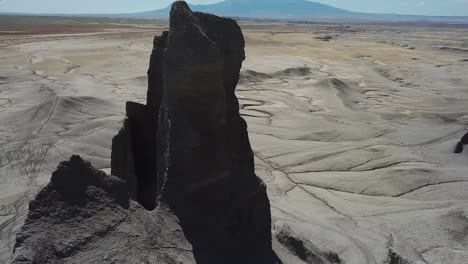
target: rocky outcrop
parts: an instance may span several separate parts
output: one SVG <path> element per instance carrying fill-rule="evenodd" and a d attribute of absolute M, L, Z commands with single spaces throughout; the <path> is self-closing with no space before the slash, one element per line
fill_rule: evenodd
<path fill-rule="evenodd" d="M 109 228 L 117 225 L 125 220 L 124 210 L 129 207 L 129 198 L 125 182 L 113 176 L 108 176 L 104 172 L 94 169 L 89 162 L 85 162 L 78 156 L 72 156 L 70 160 L 61 163 L 53 174 L 50 183 L 40 191 L 35 200 L 31 201 L 29 205 L 29 212 L 26 222 L 17 236 L 14 259 L 13 263 L 55 263 L 59 260 L 76 253 L 84 245 L 95 238 L 108 232 Z"/>
<path fill-rule="evenodd" d="M 303 238 L 299 235 L 293 232 L 290 227 L 286 226 L 282 226 L 276 232 L 276 238 L 280 244 L 291 252 L 300 259 L 306 263 L 319 264 L 341 264 L 341 260 L 337 254 L 332 252 L 324 252 L 315 246 L 306 239 Z"/>
<path fill-rule="evenodd" d="M 454 150 L 454 153 L 458 154 L 463 152 L 464 148 L 465 147 L 463 146 L 468 144 L 468 133 L 466 134 L 462 137 L 462 138 L 457 144 Z"/>
<path fill-rule="evenodd" d="M 271 240 L 271 222 L 270 207 L 265 185 L 254 173 L 254 157 L 249 142 L 246 122 L 239 116 L 239 105 L 234 91 L 238 81 L 241 66 L 244 59 L 244 41 L 241 30 L 235 21 L 202 13 L 192 13 L 185 2 L 176 2 L 172 7 L 170 27 L 163 63 L 163 102 L 160 111 L 158 137 L 164 145 L 163 155 L 158 157 L 158 166 L 163 172 L 161 180 L 163 184 L 160 195 L 160 201 L 169 205 L 181 221 L 181 225 L 188 239 L 194 247 L 195 256 L 202 263 L 253 263 L 272 263 Z"/>
<path fill-rule="evenodd" d="M 174 215 L 164 205 L 156 211 L 147 211 L 136 202 L 129 200 L 126 183 L 117 177 L 107 175 L 103 172 L 95 169 L 89 163 L 84 161 L 78 156 L 74 156 L 68 161 L 62 162 L 53 174 L 51 181 L 37 196 L 35 200 L 30 202 L 28 218 L 18 234 L 12 264 L 71 263 L 127 263 L 131 264 L 150 263 L 195 263 L 191 246 L 186 239 Z"/>
<path fill-rule="evenodd" d="M 403 258 L 395 252 L 394 251 L 390 249 L 388 255 L 388 259 L 387 263 L 390 264 L 411 264 L 411 263 Z"/>
<path fill-rule="evenodd" d="M 388 249 L 388 254 L 386 259 L 385 264 L 428 264 L 424 258 L 420 253 L 416 251 L 416 249 L 402 241 L 397 240 L 393 235 L 390 235 L 387 247 Z"/>
<path fill-rule="evenodd" d="M 123 127 L 113 140 L 111 174 L 118 178 L 93 169 L 90 164 L 75 156 L 70 161 L 62 163 L 54 174 L 51 182 L 31 204 L 31 212 L 18 238 L 15 262 L 54 263 L 65 259 L 73 263 L 97 262 L 148 263 L 280 263 L 272 251 L 270 206 L 265 185 L 254 173 L 254 157 L 249 141 L 246 122 L 239 115 L 239 105 L 235 92 L 242 63 L 245 58 L 243 36 L 240 28 L 234 20 L 191 11 L 185 1 L 174 2 L 171 12 L 170 30 L 155 38 L 148 73 L 148 96 L 146 105 L 130 102 L 126 106 L 126 119 Z M 58 228 L 59 232 L 47 232 Z M 121 252 L 126 247 L 129 252 Z"/>

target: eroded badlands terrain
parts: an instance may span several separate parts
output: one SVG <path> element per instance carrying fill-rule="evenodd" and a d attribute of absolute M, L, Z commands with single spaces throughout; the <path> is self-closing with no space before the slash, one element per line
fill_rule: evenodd
<path fill-rule="evenodd" d="M 453 154 L 454 146 L 467 131 L 468 111 L 468 27 L 452 25 L 347 25 L 241 21 L 246 43 L 246 55 L 237 92 L 241 105 L 241 114 L 247 121 L 256 164 L 256 173 L 267 185 L 271 205 L 274 251 L 284 263 L 303 263 L 307 261 L 281 234 L 288 229 L 303 243 L 322 252 L 335 252 L 344 264 L 372 264 L 389 263 L 393 251 L 413 263 L 464 264 L 468 258 L 468 153 Z M 28 212 L 28 203 L 48 181 L 60 161 L 69 159 L 72 154 L 78 154 L 97 168 L 109 172 L 112 139 L 123 125 L 126 101 L 146 102 L 147 72 L 154 37 L 166 29 L 168 23 L 155 21 L 22 18 L 14 30 L 4 25 L 13 21 L 2 17 L 0 43 L 0 263 L 9 263 L 17 234 Z"/>

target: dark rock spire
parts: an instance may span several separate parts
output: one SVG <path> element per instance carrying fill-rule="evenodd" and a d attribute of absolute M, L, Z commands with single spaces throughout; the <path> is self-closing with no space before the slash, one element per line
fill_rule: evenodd
<path fill-rule="evenodd" d="M 159 120 L 158 140 L 165 142 L 163 156 L 158 158 L 158 165 L 164 173 L 160 201 L 168 204 L 179 218 L 185 234 L 194 247 L 195 256 L 203 263 L 241 263 L 271 263 L 271 222 L 270 207 L 265 185 L 254 173 L 254 158 L 249 142 L 246 122 L 240 117 L 238 102 L 234 93 L 239 77 L 239 72 L 244 58 L 244 39 L 240 28 L 234 20 L 191 11 L 185 2 L 179 1 L 172 6 L 170 27 L 163 64 L 163 103 Z"/>
<path fill-rule="evenodd" d="M 234 20 L 192 11 L 184 1 L 178 1 L 173 4 L 170 17 L 170 30 L 155 38 L 148 73 L 147 105 L 127 101 L 124 126 L 113 140 L 112 149 L 111 174 L 119 177 L 107 176 L 76 156 L 60 165 L 53 175 L 51 184 L 44 188 L 30 207 L 31 211 L 18 238 L 14 263 L 60 263 L 64 258 L 73 263 L 82 263 L 83 259 L 104 263 L 115 260 L 120 263 L 140 263 L 144 261 L 152 263 L 249 263 L 262 264 L 279 263 L 272 250 L 270 206 L 265 185 L 254 173 L 254 157 L 249 141 L 246 122 L 239 115 L 239 105 L 235 92 L 242 63 L 245 58 L 243 36 L 240 28 Z M 61 230 L 58 234 L 48 232 L 45 228 Z M 137 202 L 150 211 L 145 210 L 129 198 Z M 105 251 L 109 256 L 101 256 Z"/>

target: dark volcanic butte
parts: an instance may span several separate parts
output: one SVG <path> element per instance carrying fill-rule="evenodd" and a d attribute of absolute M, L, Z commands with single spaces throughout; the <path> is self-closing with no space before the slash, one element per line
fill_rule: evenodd
<path fill-rule="evenodd" d="M 185 2 L 179 1 L 172 4 L 170 30 L 155 38 L 148 73 L 148 97 L 146 105 L 130 102 L 126 106 L 127 117 L 122 128 L 112 143 L 112 172 L 118 179 L 97 170 L 77 156 L 61 164 L 49 184 L 30 205 L 30 212 L 25 225 L 18 236 L 13 263 L 59 263 L 65 260 L 78 263 L 93 261 L 107 262 L 138 263 L 145 261 L 152 263 L 244 263 L 267 264 L 280 262 L 272 249 L 271 220 L 270 206 L 265 184 L 254 173 L 254 157 L 249 141 L 246 123 L 239 113 L 239 103 L 234 92 L 239 80 L 239 73 L 245 57 L 243 36 L 240 28 L 234 20 L 191 11 Z M 122 248 L 131 248 L 130 252 L 116 251 L 113 243 L 123 243 Z M 46 231 L 55 229 L 63 230 L 59 233 Z M 62 235 L 69 229 L 72 236 Z"/>
<path fill-rule="evenodd" d="M 184 2 L 175 2 L 171 12 L 171 21 L 163 63 L 163 102 L 160 109 L 158 137 L 165 142 L 163 157 L 158 157 L 158 166 L 164 168 L 163 186 L 161 190 L 160 201 L 167 203 L 179 217 L 185 233 L 195 247 L 196 253 L 200 260 L 212 263 L 252 261 L 252 263 L 271 263 L 271 224 L 270 207 L 266 192 L 266 185 L 254 174 L 254 160 L 247 133 L 247 125 L 239 114 L 239 106 L 234 90 L 239 79 L 240 68 L 244 59 L 244 41 L 241 30 L 234 20 L 226 19 L 203 13 L 192 13 Z"/>

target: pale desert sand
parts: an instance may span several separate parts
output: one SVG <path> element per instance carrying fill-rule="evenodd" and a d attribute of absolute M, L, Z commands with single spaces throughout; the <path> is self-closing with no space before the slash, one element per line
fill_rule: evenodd
<path fill-rule="evenodd" d="M 247 43 L 247 56 L 237 93 L 241 103 L 241 113 L 247 121 L 256 160 L 256 172 L 267 184 L 271 203 L 274 231 L 284 225 L 321 250 L 336 252 L 345 264 L 386 264 L 389 248 L 415 263 L 464 264 L 468 258 L 468 153 L 452 154 L 454 146 L 467 131 L 468 111 L 468 27 L 457 26 L 389 25 L 354 25 L 261 23 L 241 22 Z M 124 118 L 126 101 L 145 102 L 146 93 L 146 73 L 153 37 L 165 28 L 164 22 L 128 22 L 67 34 L 65 29 L 37 34 L 7 31 L 0 34 L 0 263 L 8 262 L 14 246 L 15 235 L 26 215 L 28 202 L 48 180 L 59 162 L 77 153 L 95 166 L 107 171 L 110 166 L 111 140 L 121 127 Z M 275 250 L 285 263 L 303 263 L 275 240 Z M 330 41 L 320 40 L 324 36 L 332 36 Z"/>

